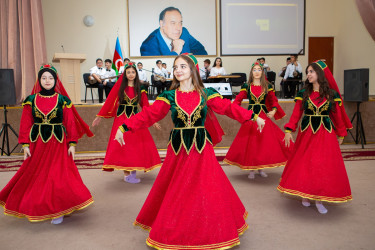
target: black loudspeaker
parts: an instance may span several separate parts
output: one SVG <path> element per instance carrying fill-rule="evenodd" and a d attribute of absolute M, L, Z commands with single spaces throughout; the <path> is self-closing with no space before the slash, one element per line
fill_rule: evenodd
<path fill-rule="evenodd" d="M 14 74 L 13 69 L 0 69 L 0 105 L 15 105 L 16 103 L 16 97 L 14 81 Z"/>
<path fill-rule="evenodd" d="M 369 100 L 369 69 L 367 68 L 361 68 L 363 69 L 358 69 L 344 70 L 344 99 L 345 101 L 354 102 L 364 102 Z"/>

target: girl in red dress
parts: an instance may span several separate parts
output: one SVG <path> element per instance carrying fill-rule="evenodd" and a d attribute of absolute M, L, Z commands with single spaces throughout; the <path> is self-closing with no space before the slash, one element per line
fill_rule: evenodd
<path fill-rule="evenodd" d="M 171 90 L 163 92 L 157 99 L 152 106 L 144 108 L 143 111 L 126 121 L 117 131 L 116 138 L 122 146 L 127 141 L 122 138 L 129 132 L 149 126 L 164 117 L 170 111 L 175 127 L 171 132 L 166 158 L 154 184 L 134 224 L 150 231 L 147 241 L 148 245 L 157 249 L 227 249 L 239 244 L 239 237 L 248 227 L 245 221 L 247 212 L 225 174 L 217 161 L 212 144 L 213 139 L 206 129 L 207 121 L 213 119 L 208 114 L 209 108 L 218 113 L 226 115 L 242 123 L 255 119 L 260 129 L 264 127 L 264 120 L 255 116 L 252 111 L 248 111 L 236 105 L 231 104 L 229 100 L 223 100 L 221 95 L 212 88 L 204 89 L 203 84 L 197 69 L 197 61 L 194 56 L 178 55 L 174 62 L 174 76 Z"/>
<path fill-rule="evenodd" d="M 291 117 L 289 121 L 285 126 L 285 143 L 287 147 L 293 139 L 291 133 L 297 129 L 299 120 L 303 116 L 295 145 L 295 149 L 285 168 L 279 185 L 277 189 L 281 192 L 302 197 L 302 202 L 303 206 L 310 206 L 310 200 L 314 200 L 319 213 L 326 214 L 327 210 L 322 203 L 322 201 L 339 203 L 340 202 L 346 202 L 352 199 L 350 186 L 344 163 L 339 146 L 342 142 L 347 133 L 347 129 L 351 128 L 351 124 L 342 105 L 342 99 L 338 91 L 337 85 L 333 77 L 326 64 L 320 60 L 309 65 L 306 70 L 307 78 L 305 88 L 300 91 L 295 99 L 296 103 Z M 335 135 L 339 136 L 338 141 Z"/>
<path fill-rule="evenodd" d="M 136 178 L 136 170 L 148 172 L 157 167 L 161 166 L 161 161 L 156 146 L 150 133 L 147 128 L 142 129 L 135 132 L 127 133 L 124 138 L 128 146 L 122 147 L 114 140 L 117 129 L 121 125 L 132 116 L 138 112 L 138 105 L 144 108 L 149 106 L 147 95 L 147 87 L 141 84 L 138 77 L 138 73 L 133 63 L 128 63 L 125 67 L 124 73 L 115 84 L 108 97 L 105 103 L 97 115 L 92 125 L 97 127 L 102 117 L 107 118 L 115 117 L 112 128 L 102 169 L 105 171 L 124 170 L 124 181 L 135 184 L 140 182 L 140 178 Z M 160 129 L 159 123 L 153 126 Z"/>
<path fill-rule="evenodd" d="M 34 222 L 52 219 L 51 224 L 58 224 L 62 222 L 64 216 L 76 210 L 82 209 L 90 205 L 93 201 L 91 194 L 82 181 L 74 161 L 75 146 L 79 138 L 86 133 L 89 137 L 93 136 L 87 125 L 79 116 L 60 81 L 55 68 L 49 65 L 43 65 L 38 74 L 38 78 L 31 95 L 27 97 L 23 103 L 23 111 L 20 126 L 19 143 L 23 145 L 24 155 L 24 162 L 15 175 L 3 189 L 0 193 L 0 203 L 4 208 L 4 214 L 19 217 L 26 217 L 29 221 Z"/>
<path fill-rule="evenodd" d="M 253 111 L 254 113 L 267 121 L 262 133 L 258 131 L 256 125 L 250 122 L 243 123 L 224 160 L 228 164 L 237 166 L 244 170 L 250 170 L 249 176 L 250 180 L 255 178 L 255 171 L 256 169 L 263 178 L 268 176 L 262 169 L 285 166 L 293 144 L 289 148 L 285 147 L 283 131 L 275 124 L 270 120 L 273 118 L 280 119 L 286 115 L 278 103 L 274 90 L 265 78 L 264 71 L 261 65 L 256 62 L 252 66 L 248 83 L 243 85 L 240 92 L 234 101 L 234 103 L 240 106 L 243 99 L 249 99 L 249 105 L 248 109 Z"/>

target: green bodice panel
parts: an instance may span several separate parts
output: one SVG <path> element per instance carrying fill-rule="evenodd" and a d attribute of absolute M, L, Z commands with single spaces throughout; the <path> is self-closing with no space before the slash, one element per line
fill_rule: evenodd
<path fill-rule="evenodd" d="M 129 118 L 133 115 L 137 114 L 138 112 L 138 107 L 139 101 L 137 101 L 137 96 L 131 99 L 128 96 L 125 91 L 124 95 L 124 99 L 119 106 L 117 110 L 117 117 L 121 116 L 121 115 L 125 114 L 127 118 Z M 141 85 L 141 93 L 144 92 L 147 94 L 147 86 Z"/>
<path fill-rule="evenodd" d="M 255 96 L 250 90 L 250 87 L 246 82 L 243 86 L 242 84 L 241 90 L 246 90 L 247 94 L 247 98 L 249 99 L 249 103 L 248 110 L 252 110 L 254 114 L 259 115 L 262 110 L 266 115 L 268 113 L 267 106 L 266 108 L 266 103 L 267 93 L 263 92 L 259 97 Z M 272 85 L 269 85 L 268 87 L 268 91 L 273 91 L 273 89 Z"/>
<path fill-rule="evenodd" d="M 309 97 L 304 106 L 304 115 L 301 122 L 301 131 L 304 131 L 310 126 L 313 132 L 316 133 L 322 125 L 330 134 L 332 132 L 332 128 L 335 129 L 334 125 L 329 115 L 332 110 L 334 104 L 326 100 L 317 107 Z M 303 100 L 303 95 L 305 88 L 297 93 L 296 100 Z M 338 101 L 341 106 L 342 101 L 338 93 L 334 91 L 334 101 Z"/>
<path fill-rule="evenodd" d="M 200 97 L 200 101 L 193 111 L 190 115 L 181 108 L 176 98 L 176 90 L 170 90 L 162 93 L 157 99 L 164 101 L 170 105 L 171 117 L 175 127 L 172 130 L 170 134 L 169 141 L 175 154 L 178 154 L 182 147 L 184 147 L 188 155 L 189 154 L 194 144 L 198 152 L 201 153 L 205 146 L 207 141 L 212 144 L 211 137 L 204 126 L 208 109 L 204 99 L 201 95 Z M 207 95 L 207 99 L 209 100 L 215 97 L 222 97 L 215 89 L 211 88 L 203 89 Z"/>
<path fill-rule="evenodd" d="M 63 124 L 63 108 L 67 107 L 71 108 L 72 104 L 70 99 L 64 96 L 59 94 L 57 100 L 55 107 L 46 115 L 37 107 L 36 102 L 36 94 L 27 97 L 23 103 L 23 105 L 30 105 L 32 109 L 32 114 L 34 119 L 34 123 L 30 131 L 29 137 L 31 142 L 35 142 L 39 135 L 44 143 L 48 142 L 53 136 L 60 142 L 62 142 L 64 137 L 64 133 L 66 133 L 66 130 Z"/>

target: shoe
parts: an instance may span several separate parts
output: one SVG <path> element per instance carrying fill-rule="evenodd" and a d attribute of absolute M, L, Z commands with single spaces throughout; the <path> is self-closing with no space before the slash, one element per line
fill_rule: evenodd
<path fill-rule="evenodd" d="M 255 177 L 255 172 L 254 171 L 250 171 L 249 175 L 248 176 L 249 179 L 254 179 Z"/>
<path fill-rule="evenodd" d="M 130 174 L 130 175 L 124 177 L 124 181 L 129 183 L 134 184 L 140 183 L 140 179 L 138 178 L 136 178 L 136 171 L 132 171 Z"/>
<path fill-rule="evenodd" d="M 269 176 L 262 170 L 258 170 L 258 171 L 262 178 L 263 177 L 265 178 Z"/>
<path fill-rule="evenodd" d="M 52 219 L 51 222 L 51 224 L 55 224 L 56 225 L 62 223 L 63 221 L 64 216 L 60 216 L 60 217 Z"/>
<path fill-rule="evenodd" d="M 306 198 L 302 198 L 302 205 L 305 207 L 309 207 L 311 205 L 309 200 Z"/>
<path fill-rule="evenodd" d="M 326 214 L 328 211 L 321 202 L 322 201 L 316 201 L 316 206 L 320 214 Z"/>

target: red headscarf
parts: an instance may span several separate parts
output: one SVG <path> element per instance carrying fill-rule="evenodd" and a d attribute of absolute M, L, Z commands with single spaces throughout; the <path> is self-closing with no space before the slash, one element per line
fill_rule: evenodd
<path fill-rule="evenodd" d="M 343 103 L 343 99 L 340 92 L 337 84 L 330 70 L 326 64 L 326 63 L 320 60 L 316 60 L 318 61 L 314 61 L 313 63 L 317 64 L 323 71 L 327 80 L 328 80 L 329 86 L 330 88 L 334 90 L 339 94 L 342 101 Z M 341 116 L 346 128 L 349 129 L 350 129 L 353 127 L 348 117 L 343 104 L 339 106 L 339 110 L 336 112 L 341 112 Z"/>
<path fill-rule="evenodd" d="M 89 127 L 82 119 L 76 110 L 74 105 L 73 104 L 71 108 L 72 110 L 74 115 L 76 128 L 78 132 L 80 138 L 85 134 L 89 137 L 90 137 L 94 136 Z M 46 69 L 53 70 L 56 74 L 55 85 L 54 89 L 56 93 L 60 94 L 69 98 L 69 96 L 64 88 L 62 83 L 59 78 L 57 71 L 53 66 L 46 64 L 48 65 L 44 65 L 38 70 L 40 71 Z M 38 78 L 36 82 L 34 85 L 31 95 L 38 93 L 42 90 L 41 85 L 39 81 L 39 79 Z"/>

